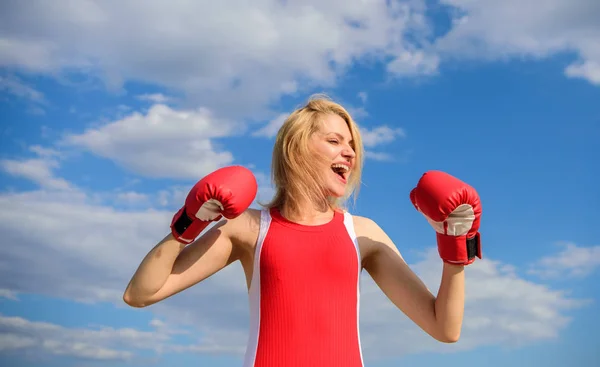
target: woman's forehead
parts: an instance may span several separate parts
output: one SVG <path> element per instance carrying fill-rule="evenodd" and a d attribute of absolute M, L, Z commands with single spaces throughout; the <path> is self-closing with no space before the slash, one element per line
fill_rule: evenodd
<path fill-rule="evenodd" d="M 352 135 L 347 123 L 344 119 L 337 115 L 329 114 L 321 118 L 321 131 L 326 134 L 337 134 L 347 139 L 351 139 Z"/>

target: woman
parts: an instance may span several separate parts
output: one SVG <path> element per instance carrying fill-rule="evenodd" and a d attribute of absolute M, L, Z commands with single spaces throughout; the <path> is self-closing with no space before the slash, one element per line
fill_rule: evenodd
<path fill-rule="evenodd" d="M 124 301 L 133 307 L 144 307 L 160 301 L 201 281 L 233 262 L 240 261 L 245 273 L 249 293 L 251 321 L 244 366 L 314 366 L 363 366 L 358 326 L 360 272 L 365 269 L 391 301 L 429 335 L 442 342 L 455 342 L 459 339 L 464 309 L 464 266 L 481 256 L 478 231 L 481 209 L 475 189 L 442 172 L 427 172 L 410 195 L 411 201 L 436 230 L 439 252 L 444 264 L 440 288 L 436 298 L 407 265 L 392 241 L 375 222 L 367 218 L 350 214 L 343 205 L 359 186 L 363 159 L 363 149 L 360 132 L 352 118 L 344 108 L 326 98 L 311 98 L 307 105 L 293 112 L 279 130 L 274 147 L 272 169 L 276 192 L 274 199 L 261 210 L 248 208 L 256 195 L 256 181 L 250 171 L 240 166 L 227 167 L 211 173 L 193 187 L 184 205 L 173 218 L 170 232 L 143 260 L 124 293 Z M 217 224 L 200 235 L 212 221 Z"/>

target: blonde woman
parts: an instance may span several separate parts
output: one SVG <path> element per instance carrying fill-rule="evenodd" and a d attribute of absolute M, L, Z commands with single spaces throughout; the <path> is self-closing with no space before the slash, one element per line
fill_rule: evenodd
<path fill-rule="evenodd" d="M 456 342 L 460 336 L 464 306 L 464 267 L 481 255 L 478 229 L 481 211 L 478 195 L 472 187 L 442 172 L 428 171 L 408 195 L 417 210 L 423 214 L 436 231 L 439 253 L 443 263 L 443 274 L 436 298 L 407 265 L 391 239 L 375 222 L 367 218 L 350 214 L 344 207 L 345 201 L 355 193 L 360 183 L 364 155 L 360 132 L 349 113 L 340 105 L 326 98 L 316 97 L 290 115 L 278 132 L 273 152 L 272 172 L 276 191 L 275 198 L 261 210 L 249 208 L 257 193 L 256 180 L 250 171 L 240 166 L 225 167 L 206 176 L 192 188 L 183 206 L 173 217 L 170 233 L 147 254 L 124 292 L 124 301 L 135 308 L 151 305 L 198 283 L 235 261 L 240 261 L 245 273 L 249 293 L 250 327 L 244 367 L 363 366 L 359 329 L 360 273 L 364 268 L 394 304 L 429 335 L 442 342 Z M 204 231 L 210 222 L 217 222 L 211 229 Z"/>

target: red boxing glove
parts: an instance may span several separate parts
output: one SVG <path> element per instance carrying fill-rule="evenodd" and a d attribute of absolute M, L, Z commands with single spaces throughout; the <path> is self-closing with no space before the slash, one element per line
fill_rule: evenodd
<path fill-rule="evenodd" d="M 241 166 L 232 166 L 219 169 L 206 176 L 193 187 L 186 198 L 184 206 L 174 215 L 171 225 L 171 231 L 175 239 L 182 243 L 188 244 L 194 241 L 199 234 L 212 222 L 218 220 L 222 217 L 232 219 L 238 216 L 247 209 L 255 198 L 257 193 L 257 182 L 251 171 Z"/>
<path fill-rule="evenodd" d="M 475 189 L 451 175 L 438 171 L 428 171 L 422 176 L 417 185 L 410 193 L 410 199 L 417 210 L 421 212 L 436 231 L 439 254 L 443 261 L 451 264 L 466 265 L 473 263 L 476 257 L 482 259 L 479 229 L 481 213 L 482 212 L 480 199 Z"/>

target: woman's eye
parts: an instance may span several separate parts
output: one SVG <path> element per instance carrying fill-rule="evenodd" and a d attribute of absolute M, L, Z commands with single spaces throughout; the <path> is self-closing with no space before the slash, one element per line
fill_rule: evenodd
<path fill-rule="evenodd" d="M 336 140 L 329 140 L 329 142 L 333 144 L 337 144 L 339 142 Z"/>

